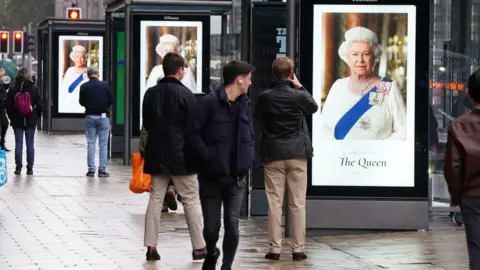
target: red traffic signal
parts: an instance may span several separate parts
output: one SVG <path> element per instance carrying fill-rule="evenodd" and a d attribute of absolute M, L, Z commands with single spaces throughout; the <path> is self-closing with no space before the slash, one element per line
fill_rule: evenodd
<path fill-rule="evenodd" d="M 13 42 L 13 53 L 23 54 L 24 40 L 24 33 L 21 31 L 14 31 L 13 34 L 14 39 Z"/>
<path fill-rule="evenodd" d="M 72 20 L 79 20 L 81 17 L 81 9 L 79 8 L 67 8 L 67 19 Z"/>
<path fill-rule="evenodd" d="M 0 53 L 3 54 L 8 54 L 9 52 L 9 32 L 7 31 L 0 31 Z"/>

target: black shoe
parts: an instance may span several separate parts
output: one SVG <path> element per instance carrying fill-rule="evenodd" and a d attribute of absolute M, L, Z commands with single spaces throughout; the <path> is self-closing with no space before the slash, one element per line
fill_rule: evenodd
<path fill-rule="evenodd" d="M 307 259 L 307 255 L 303 252 L 294 252 L 292 255 L 293 260 L 298 261 Z"/>
<path fill-rule="evenodd" d="M 269 252 L 265 255 L 265 259 L 272 260 L 280 260 L 280 255 L 279 253 L 275 253 Z"/>
<path fill-rule="evenodd" d="M 17 166 L 14 173 L 16 175 L 20 175 L 21 173 L 21 167 L 19 167 Z"/>
<path fill-rule="evenodd" d="M 161 258 L 156 249 L 153 249 L 150 247 L 149 246 L 146 255 L 146 260 L 149 261 L 156 261 L 161 259 Z"/>
<path fill-rule="evenodd" d="M 27 175 L 33 175 L 33 169 L 31 168 L 27 168 Z"/>
<path fill-rule="evenodd" d="M 166 194 L 165 199 L 165 203 L 171 211 L 176 211 L 178 207 L 176 198 L 175 193 L 176 192 L 172 189 L 169 189 Z"/>
<path fill-rule="evenodd" d="M 99 171 L 98 173 L 98 177 L 106 178 L 110 176 L 110 174 L 105 171 Z"/>
<path fill-rule="evenodd" d="M 220 251 L 217 247 L 215 250 L 215 253 L 212 255 L 207 255 L 202 266 L 202 270 L 215 270 L 218 259 L 220 255 Z"/>
<path fill-rule="evenodd" d="M 86 175 L 88 177 L 94 177 L 95 173 L 96 172 L 90 171 L 88 171 Z"/>

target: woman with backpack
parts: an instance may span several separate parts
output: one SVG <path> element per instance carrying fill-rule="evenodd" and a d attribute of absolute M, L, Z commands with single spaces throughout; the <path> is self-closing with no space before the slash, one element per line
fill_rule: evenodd
<path fill-rule="evenodd" d="M 41 101 L 38 89 L 34 84 L 31 77 L 31 71 L 27 68 L 21 68 L 18 72 L 16 76 L 14 85 L 11 86 L 7 94 L 6 101 L 6 107 L 7 113 L 14 131 L 15 139 L 15 155 L 16 169 L 14 173 L 18 176 L 21 172 L 23 165 L 22 161 L 23 145 L 23 138 L 25 135 L 27 152 L 27 175 L 33 175 L 34 155 L 34 138 L 37 122 L 41 115 L 42 109 Z"/>

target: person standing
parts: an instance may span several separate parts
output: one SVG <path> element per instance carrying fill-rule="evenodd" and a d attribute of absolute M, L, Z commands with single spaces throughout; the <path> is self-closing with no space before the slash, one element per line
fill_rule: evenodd
<path fill-rule="evenodd" d="M 268 237 L 270 249 L 265 258 L 271 260 L 279 260 L 282 246 L 281 227 L 281 219 L 284 194 L 287 186 L 289 197 L 289 206 L 292 228 L 292 246 L 293 260 L 303 260 L 307 258 L 304 252 L 306 228 L 305 208 L 307 183 L 307 159 L 313 157 L 313 149 L 305 117 L 314 113 L 318 110 L 318 106 L 313 98 L 297 79 L 294 73 L 294 62 L 286 57 L 279 57 L 273 62 L 272 67 L 274 79 L 273 88 L 259 94 L 255 108 L 254 115 L 256 126 L 261 134 L 261 155 L 264 165 L 264 176 L 267 198 L 269 206 L 268 217 Z"/>
<path fill-rule="evenodd" d="M 7 133 L 9 123 L 6 112 L 6 99 L 7 93 L 6 89 L 2 83 L 0 81 L 0 126 L 1 130 L 0 147 L 1 148 L 8 152 L 9 150 L 6 148 L 5 143 L 6 131 Z"/>
<path fill-rule="evenodd" d="M 224 212 L 224 223 L 225 231 L 223 245 L 223 263 L 221 269 L 226 270 L 231 269 L 239 242 L 239 215 L 243 199 L 246 184 L 245 177 L 254 160 L 254 136 L 249 107 L 249 100 L 247 93 L 251 83 L 251 78 L 254 68 L 248 63 L 240 61 L 232 61 L 223 68 L 223 77 L 224 85 L 198 101 L 190 117 L 186 134 L 186 138 L 191 157 L 195 160 L 199 168 L 200 195 L 204 217 L 204 235 L 207 246 L 207 255 L 202 270 L 214 270 L 220 253 L 216 246 L 221 225 L 221 208 L 223 202 Z"/>
<path fill-rule="evenodd" d="M 475 270 L 480 269 L 480 168 L 479 164 L 480 156 L 480 138 L 478 135 L 480 131 L 480 70 L 476 70 L 468 79 L 467 94 L 474 104 L 471 111 L 455 119 L 448 130 L 448 134 L 444 165 L 444 174 L 451 197 L 451 206 L 460 206 L 464 221 L 470 265 L 470 270 Z"/>
<path fill-rule="evenodd" d="M 160 256 L 157 250 L 158 237 L 162 207 L 168 186 L 171 179 L 178 192 L 182 197 L 182 203 L 184 207 L 186 221 L 189 229 L 193 249 L 192 256 L 195 261 L 205 258 L 206 254 L 205 242 L 202 235 L 202 228 L 201 219 L 202 215 L 198 187 L 198 182 L 196 174 L 188 170 L 183 157 L 184 139 L 184 132 L 188 116 L 195 103 L 194 95 L 181 81 L 185 72 L 185 59 L 177 53 L 167 53 L 163 59 L 162 67 L 165 77 L 160 80 L 158 84 L 148 89 L 145 94 L 143 102 L 142 114 L 144 127 L 148 134 L 145 149 L 144 173 L 152 175 L 150 196 L 145 218 L 145 229 L 144 244 L 147 248 L 146 260 L 160 260 Z"/>
<path fill-rule="evenodd" d="M 90 80 L 80 86 L 79 101 L 80 105 L 85 107 L 85 130 L 88 147 L 87 159 L 88 169 L 86 176 L 91 177 L 95 175 L 96 168 L 95 163 L 95 149 L 97 138 L 98 136 L 99 146 L 99 158 L 98 177 L 109 177 L 109 173 L 107 172 L 108 154 L 108 140 L 110 129 L 110 108 L 113 103 L 113 96 L 112 91 L 107 82 L 101 81 L 99 79 L 99 70 L 94 66 L 87 68 L 87 75 Z"/>
<path fill-rule="evenodd" d="M 18 72 L 16 76 L 14 85 L 10 87 L 6 97 L 5 105 L 7 114 L 10 119 L 12 128 L 14 129 L 15 143 L 15 156 L 16 168 L 14 173 L 18 176 L 21 172 L 23 165 L 22 161 L 23 147 L 23 138 L 25 137 L 27 152 L 27 175 L 33 175 L 34 157 L 35 152 L 34 147 L 34 137 L 36 129 L 37 121 L 40 117 L 42 112 L 42 106 L 40 97 L 37 88 L 32 81 L 31 76 L 31 71 L 27 68 L 21 68 Z"/>

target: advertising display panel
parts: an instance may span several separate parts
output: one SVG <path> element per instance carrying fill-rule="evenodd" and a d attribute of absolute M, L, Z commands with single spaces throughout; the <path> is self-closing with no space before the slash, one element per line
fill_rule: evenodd
<path fill-rule="evenodd" d="M 58 40 L 58 97 L 57 101 L 58 107 L 58 113 L 73 114 L 82 114 L 86 111 L 79 103 L 79 94 L 80 86 L 89 80 L 86 73 L 88 67 L 93 66 L 97 67 L 100 75 L 99 79 L 102 80 L 103 68 L 103 37 L 99 36 L 86 36 L 64 35 L 59 35 Z"/>
<path fill-rule="evenodd" d="M 251 50 L 251 63 L 256 69 L 252 76 L 252 84 L 250 92 L 253 107 L 255 106 L 258 94 L 270 88 L 273 79 L 272 72 L 272 63 L 278 57 L 286 55 L 286 29 L 285 25 L 286 19 L 286 8 L 284 3 L 259 2 L 253 4 L 252 13 L 252 26 L 251 39 L 252 43 Z M 252 167 L 252 187 L 263 189 L 265 185 L 264 180 L 263 163 L 257 162 Z M 255 147 L 259 148 L 261 139 L 260 133 L 256 131 L 255 138 Z M 261 158 L 258 154 L 261 152 L 256 148 L 257 160 L 261 162 Z"/>
<path fill-rule="evenodd" d="M 415 134 L 415 67 L 416 7 L 412 5 L 380 6 L 375 7 L 352 5 L 314 5 L 313 63 L 313 95 L 321 105 L 321 112 L 313 115 L 312 123 L 313 145 L 314 149 L 320 149 L 312 160 L 312 185 L 329 186 L 393 186 L 414 187 L 414 158 L 399 159 L 414 156 Z M 401 171 L 401 174 L 392 174 L 391 171 Z M 343 24 L 336 23 L 343 20 Z"/>
<path fill-rule="evenodd" d="M 423 12 L 429 12 L 429 5 L 412 1 L 334 1 L 330 4 L 323 1 L 310 0 L 301 3 L 303 12 L 301 17 L 300 80 L 311 92 L 319 106 L 319 111 L 310 118 L 314 155 L 310 162 L 309 196 L 345 196 L 416 197 L 420 194 L 427 194 L 427 181 L 428 155 L 419 154 L 419 150 L 424 143 L 422 133 L 428 131 L 420 126 L 428 121 L 423 115 L 422 101 L 428 102 L 427 85 L 421 85 L 419 73 L 428 77 L 428 46 L 429 26 L 416 23 Z M 419 172 L 424 176 L 425 183 L 420 183 Z"/>
<path fill-rule="evenodd" d="M 148 15 L 136 15 L 134 18 L 134 29 L 139 30 L 135 34 L 139 37 L 134 40 L 134 59 L 138 59 L 134 68 L 134 73 L 138 74 L 138 79 L 136 75 L 133 84 L 133 89 L 140 89 L 137 93 L 134 92 L 134 102 L 138 104 L 138 108 L 133 110 L 134 115 L 139 115 L 137 124 L 134 124 L 134 135 L 136 129 L 140 130 L 142 123 L 142 110 L 143 98 L 146 91 L 164 77 L 162 62 L 163 57 L 170 52 L 176 52 L 183 56 L 186 61 L 186 65 L 184 69 L 184 78 L 180 81 L 194 93 L 202 93 L 204 89 L 209 89 L 209 42 L 210 20 L 209 16 L 182 15 L 174 16 L 158 15 L 154 16 Z"/>

